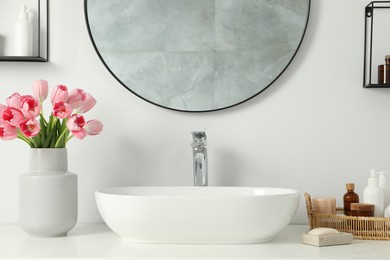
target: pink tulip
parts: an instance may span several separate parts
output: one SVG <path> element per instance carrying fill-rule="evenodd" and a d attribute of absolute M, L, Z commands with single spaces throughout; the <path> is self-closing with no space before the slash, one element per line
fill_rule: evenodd
<path fill-rule="evenodd" d="M 87 112 L 93 108 L 96 103 L 96 101 L 94 97 L 88 93 L 87 93 L 84 101 L 81 105 L 81 106 L 76 109 L 77 111 L 77 113 L 81 113 L 82 114 Z"/>
<path fill-rule="evenodd" d="M 86 93 L 84 90 L 80 89 L 74 89 L 69 93 L 69 97 L 67 103 L 69 103 L 73 109 L 80 107 L 86 98 Z"/>
<path fill-rule="evenodd" d="M 88 135 L 96 135 L 103 131 L 103 125 L 100 121 L 96 120 L 90 120 L 85 124 L 84 128 L 87 132 Z"/>
<path fill-rule="evenodd" d="M 81 115 L 73 114 L 68 120 L 66 124 L 68 129 L 75 137 L 79 139 L 83 139 L 87 134 L 85 129 L 82 128 L 85 126 L 85 120 L 83 116 Z"/>
<path fill-rule="evenodd" d="M 0 123 L 2 124 L 6 123 L 14 127 L 18 127 L 19 123 L 24 119 L 23 113 L 19 110 L 15 108 L 11 107 L 7 107 L 0 115 Z"/>
<path fill-rule="evenodd" d="M 63 85 L 58 85 L 54 91 L 51 96 L 51 101 L 53 105 L 58 102 L 62 101 L 66 103 L 68 99 L 69 95 L 67 87 Z"/>
<path fill-rule="evenodd" d="M 29 138 L 36 136 L 39 133 L 40 129 L 40 124 L 38 120 L 34 119 L 26 119 L 22 121 L 21 121 L 19 125 L 21 133 L 24 135 Z"/>
<path fill-rule="evenodd" d="M 62 101 L 58 101 L 60 102 L 56 102 L 53 106 L 53 115 L 58 118 L 62 119 L 64 118 L 68 118 L 72 113 L 72 109 L 70 105 L 69 104 Z"/>
<path fill-rule="evenodd" d="M 41 110 L 41 105 L 39 101 L 40 100 L 38 100 L 32 96 L 28 95 L 26 95 L 21 97 L 21 110 L 23 114 L 27 119 L 31 119 L 36 117 L 40 114 Z"/>
<path fill-rule="evenodd" d="M 33 84 L 33 91 L 34 95 L 41 103 L 47 98 L 48 94 L 48 81 L 46 80 L 35 80 Z"/>
<path fill-rule="evenodd" d="M 7 105 L 11 107 L 13 107 L 17 109 L 21 109 L 21 95 L 19 93 L 15 93 L 13 94 L 9 97 L 6 100 Z"/>
<path fill-rule="evenodd" d="M 0 125 L 0 139 L 5 140 L 11 140 L 16 138 L 17 136 L 18 131 L 17 127 L 12 126 L 7 123 Z"/>
<path fill-rule="evenodd" d="M 94 97 L 88 93 L 84 92 L 84 90 L 80 89 L 75 89 L 73 90 L 72 90 L 69 96 L 68 102 L 74 110 L 75 115 L 76 114 L 82 114 L 87 112 L 93 108 L 96 103 L 96 101 Z"/>
<path fill-rule="evenodd" d="M 95 135 L 99 134 L 102 130 L 103 126 L 101 122 L 97 120 L 91 120 L 86 123 L 84 117 L 81 115 L 74 114 L 68 119 L 67 124 L 67 128 L 71 131 L 72 135 L 79 139 L 83 139 L 88 135 Z"/>
<path fill-rule="evenodd" d="M 57 85 L 53 90 L 50 97 L 48 98 L 49 86 L 48 81 L 40 79 L 33 82 L 33 95 L 21 95 L 16 92 L 7 98 L 5 104 L 0 104 L 0 140 L 10 140 L 16 138 L 20 138 L 33 148 L 54 144 L 56 148 L 64 147 L 69 139 L 69 133 L 79 139 L 83 139 L 89 135 L 96 135 L 102 132 L 103 128 L 103 124 L 99 121 L 94 119 L 87 122 L 82 114 L 88 112 L 95 106 L 96 102 L 95 98 L 90 94 L 81 89 L 68 90 L 67 86 L 63 85 Z M 49 120 L 45 119 L 43 113 L 43 103 L 46 99 L 50 99 L 52 107 L 51 114 Z"/>

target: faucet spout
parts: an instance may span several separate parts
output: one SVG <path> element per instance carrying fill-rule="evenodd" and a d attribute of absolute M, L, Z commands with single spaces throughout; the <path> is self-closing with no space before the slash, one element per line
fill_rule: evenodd
<path fill-rule="evenodd" d="M 194 131 L 192 133 L 193 141 L 191 145 L 193 149 L 193 170 L 194 186 L 208 186 L 208 181 L 207 158 L 207 142 L 206 133 L 202 131 Z"/>

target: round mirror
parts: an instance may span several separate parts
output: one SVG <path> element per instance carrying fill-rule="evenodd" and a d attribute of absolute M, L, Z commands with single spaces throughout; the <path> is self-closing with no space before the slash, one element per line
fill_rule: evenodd
<path fill-rule="evenodd" d="M 85 15 L 91 40 L 101 60 L 114 77 L 125 87 L 138 96 L 156 105 L 174 110 L 196 112 L 212 111 L 235 106 L 257 95 L 273 83 L 285 70 L 295 55 L 302 41 L 307 26 L 311 0 L 132 0 L 85 0 Z"/>

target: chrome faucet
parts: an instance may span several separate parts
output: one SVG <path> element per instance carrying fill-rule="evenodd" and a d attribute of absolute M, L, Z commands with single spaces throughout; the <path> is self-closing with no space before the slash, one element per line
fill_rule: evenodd
<path fill-rule="evenodd" d="M 191 145 L 193 149 L 193 170 L 194 186 L 208 186 L 208 181 L 207 158 L 207 146 L 206 133 L 203 131 L 195 131 L 193 132 L 192 133 L 193 141 Z"/>

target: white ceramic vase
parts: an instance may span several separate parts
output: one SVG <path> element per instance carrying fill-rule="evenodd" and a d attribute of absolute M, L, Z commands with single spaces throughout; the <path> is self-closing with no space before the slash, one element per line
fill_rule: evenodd
<path fill-rule="evenodd" d="M 33 236 L 40 237 L 49 237 L 66 236 L 68 231 L 74 227 L 77 221 L 77 175 L 68 171 L 67 154 L 66 148 L 43 148 L 41 149 L 31 149 L 30 154 L 29 167 L 29 171 L 19 177 L 19 223 L 22 229 Z"/>

